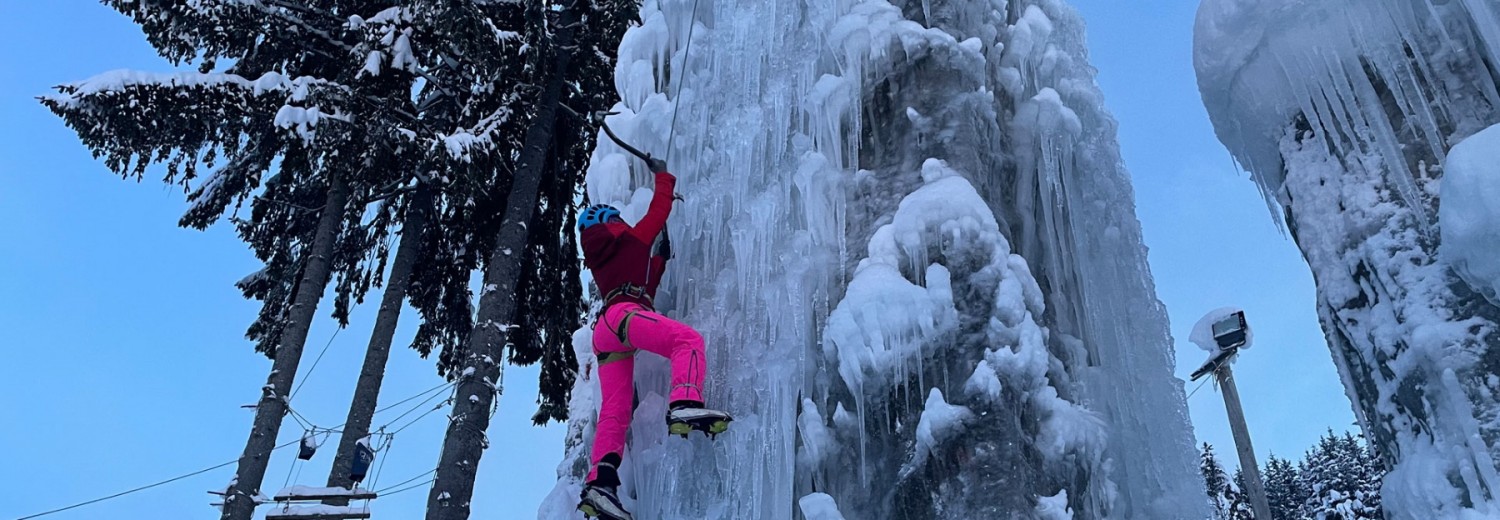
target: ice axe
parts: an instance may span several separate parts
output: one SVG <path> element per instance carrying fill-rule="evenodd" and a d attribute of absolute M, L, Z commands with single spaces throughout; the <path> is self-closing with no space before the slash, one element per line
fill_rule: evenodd
<path fill-rule="evenodd" d="M 601 112 L 593 112 L 590 117 L 601 126 L 610 139 L 624 150 L 646 162 L 648 166 L 652 165 L 657 160 L 648 153 L 642 151 L 626 142 L 616 134 L 608 124 L 604 120 L 605 116 L 615 115 L 619 112 Z M 683 196 L 674 192 L 673 196 L 674 200 L 683 200 Z"/>
<path fill-rule="evenodd" d="M 626 151 L 648 163 L 652 162 L 653 158 L 650 154 L 644 152 L 626 142 L 616 134 L 608 124 L 604 120 L 606 116 L 617 115 L 619 112 L 594 112 L 593 117 L 594 121 L 600 125 L 611 140 Z"/>
<path fill-rule="evenodd" d="M 589 122 L 601 126 L 609 138 L 619 146 L 631 154 L 645 161 L 649 164 L 653 159 L 651 155 L 642 151 L 626 142 L 615 133 L 605 121 L 605 117 L 619 114 L 618 112 L 608 111 L 600 111 L 590 112 L 586 118 L 577 111 L 564 104 L 559 105 L 567 112 L 577 118 L 584 119 Z"/>
<path fill-rule="evenodd" d="M 616 134 L 604 120 L 606 116 L 619 114 L 616 112 L 594 112 L 592 117 L 603 129 L 610 139 L 623 149 L 650 165 L 655 161 L 651 155 L 642 151 L 626 142 Z M 669 252 L 670 242 L 668 229 L 664 223 L 661 235 L 652 245 L 652 252 L 658 251 L 658 247 L 666 247 Z M 672 196 L 674 200 L 684 200 L 682 196 L 674 192 Z M 671 258 L 670 252 L 666 257 Z"/>

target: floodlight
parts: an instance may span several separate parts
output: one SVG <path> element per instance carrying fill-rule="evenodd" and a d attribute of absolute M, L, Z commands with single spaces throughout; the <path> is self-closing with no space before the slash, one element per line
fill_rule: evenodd
<path fill-rule="evenodd" d="M 1238 311 L 1219 320 L 1212 325 L 1212 331 L 1215 341 L 1222 350 L 1229 350 L 1237 348 L 1246 344 L 1249 329 L 1243 311 Z"/>

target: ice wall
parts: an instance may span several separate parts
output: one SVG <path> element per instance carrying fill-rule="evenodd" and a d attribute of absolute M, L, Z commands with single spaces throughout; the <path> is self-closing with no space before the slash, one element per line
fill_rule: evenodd
<path fill-rule="evenodd" d="M 1500 433 L 1495 395 L 1500 389 L 1500 310 L 1439 260 L 1441 180 L 1447 151 L 1457 142 L 1499 120 L 1496 70 L 1500 51 L 1500 7 L 1487 0 L 1206 0 L 1199 9 L 1194 54 L 1200 89 L 1219 136 L 1240 163 L 1251 171 L 1277 218 L 1284 220 L 1312 268 L 1319 290 L 1319 313 L 1334 359 L 1361 425 L 1392 469 L 1383 487 L 1383 504 L 1390 518 L 1495 517 Z"/>
<path fill-rule="evenodd" d="M 659 301 L 662 310 L 702 330 L 710 345 L 709 399 L 738 417 L 732 431 L 717 441 L 665 437 L 665 363 L 641 357 L 636 371 L 639 402 L 623 474 L 626 505 L 642 518 L 1043 518 L 1198 519 L 1206 513 L 1180 381 L 1173 379 L 1165 313 L 1154 297 L 1130 188 L 1083 46 L 1082 23 L 1068 6 L 1056 1 L 827 1 L 708 2 L 649 0 L 642 5 L 643 24 L 626 34 L 616 78 L 622 100 L 611 127 L 643 149 L 669 153 L 682 196 L 671 222 L 676 255 Z M 584 474 L 597 396 L 587 330 L 576 336 L 582 364 L 560 483 L 540 512 L 544 520 L 570 515 Z M 650 187 L 642 166 L 602 139 L 587 176 L 590 201 L 619 204 L 629 220 L 643 214 Z"/>

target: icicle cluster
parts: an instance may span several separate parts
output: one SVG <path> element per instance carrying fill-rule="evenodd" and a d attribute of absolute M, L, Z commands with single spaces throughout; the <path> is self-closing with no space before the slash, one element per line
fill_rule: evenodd
<path fill-rule="evenodd" d="M 1198 519 L 1206 515 L 1180 381 L 1174 378 L 1164 309 L 1154 297 L 1129 185 L 1083 44 L 1081 19 L 1059 0 L 705 2 L 649 0 L 642 7 L 642 23 L 624 37 L 616 79 L 622 101 L 608 123 L 635 146 L 668 158 L 682 196 L 671 219 L 675 254 L 658 308 L 699 329 L 709 342 L 709 403 L 737 415 L 733 429 L 717 441 L 669 439 L 665 434 L 666 362 L 648 356 L 637 359 L 638 406 L 622 473 L 622 499 L 641 518 L 1080 518 Z M 598 393 L 588 330 L 575 336 L 581 367 L 566 458 L 540 516 L 552 520 L 572 513 L 587 465 Z M 602 138 L 587 175 L 590 202 L 617 204 L 628 221 L 640 218 L 652 193 L 644 166 Z"/>
<path fill-rule="evenodd" d="M 1284 218 L 1314 272 L 1319 291 L 1319 312 L 1335 361 L 1362 427 L 1391 470 L 1382 488 L 1387 516 L 1400 519 L 1498 516 L 1496 459 L 1500 454 L 1500 359 L 1500 307 L 1482 297 L 1483 287 L 1466 284 L 1437 254 L 1450 209 L 1440 210 L 1443 167 L 1452 146 L 1500 120 L 1500 6 L 1485 0 L 1430 1 L 1426 0 L 1208 0 L 1198 12 L 1195 59 L 1201 91 L 1220 138 L 1257 180 L 1277 218 Z"/>

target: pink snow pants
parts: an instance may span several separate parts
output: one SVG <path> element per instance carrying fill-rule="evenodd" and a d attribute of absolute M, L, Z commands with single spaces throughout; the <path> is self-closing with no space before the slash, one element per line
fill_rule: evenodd
<path fill-rule="evenodd" d="M 669 401 L 703 401 L 702 387 L 706 372 L 705 346 L 701 335 L 691 327 L 651 311 L 637 303 L 620 303 L 611 306 L 593 327 L 593 348 L 599 358 L 598 373 L 602 392 L 595 439 L 591 451 L 591 469 L 587 481 L 595 480 L 599 461 L 609 453 L 623 454 L 627 431 L 633 415 L 633 383 L 634 355 L 639 349 L 668 358 L 671 362 L 672 378 Z"/>

